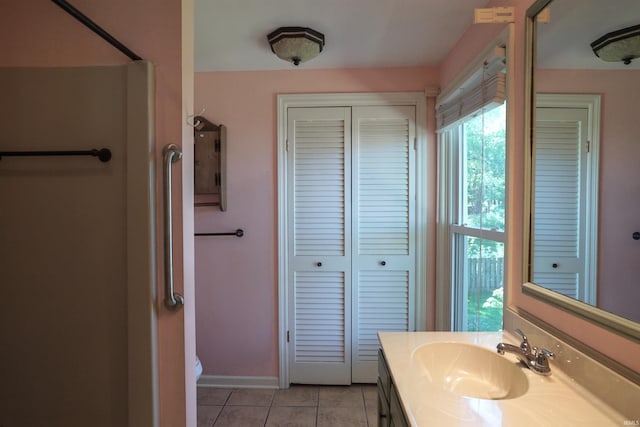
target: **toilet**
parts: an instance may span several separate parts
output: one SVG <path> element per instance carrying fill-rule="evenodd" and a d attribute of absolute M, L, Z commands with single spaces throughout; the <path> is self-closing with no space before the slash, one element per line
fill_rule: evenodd
<path fill-rule="evenodd" d="M 203 367 L 197 355 L 196 357 L 195 365 L 196 381 L 198 381 L 199 380 L 203 372 Z"/>

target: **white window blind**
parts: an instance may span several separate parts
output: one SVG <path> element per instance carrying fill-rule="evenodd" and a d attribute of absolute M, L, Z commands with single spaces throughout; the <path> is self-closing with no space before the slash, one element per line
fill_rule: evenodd
<path fill-rule="evenodd" d="M 506 76 L 504 72 L 505 64 L 505 48 L 495 46 L 489 53 L 480 67 L 473 71 L 469 75 L 455 91 L 438 99 L 437 106 L 437 131 L 440 132 L 453 125 L 473 115 L 480 110 L 501 105 L 506 99 Z"/>

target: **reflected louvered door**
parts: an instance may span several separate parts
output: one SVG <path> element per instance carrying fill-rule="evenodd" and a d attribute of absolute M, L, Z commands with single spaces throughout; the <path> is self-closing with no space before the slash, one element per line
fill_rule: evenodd
<path fill-rule="evenodd" d="M 287 156 L 288 182 L 289 290 L 289 374 L 291 383 L 324 384 L 349 384 L 351 380 L 351 245 L 350 241 L 351 225 L 351 180 L 350 176 L 351 148 L 351 135 L 350 108 L 289 108 L 288 113 L 288 151 Z"/>
<path fill-rule="evenodd" d="M 352 266 L 354 287 L 352 333 L 352 382 L 375 382 L 377 371 L 378 331 L 405 331 L 414 329 L 413 297 L 415 277 L 415 172 L 415 108 L 407 106 L 389 107 L 354 107 L 352 119 L 353 125 L 353 226 L 352 230 L 353 254 Z"/>
<path fill-rule="evenodd" d="M 572 108 L 536 108 L 535 176 L 533 238 L 533 281 L 542 284 L 546 287 L 573 298 L 583 298 L 582 280 L 584 273 L 584 241 L 585 227 L 584 223 L 585 201 L 584 192 L 586 176 L 587 144 L 585 128 L 588 120 L 588 109 Z"/>

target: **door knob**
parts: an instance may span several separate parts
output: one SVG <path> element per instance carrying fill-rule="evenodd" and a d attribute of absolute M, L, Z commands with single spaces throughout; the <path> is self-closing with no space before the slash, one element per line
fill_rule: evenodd
<path fill-rule="evenodd" d="M 382 266 L 385 266 L 386 264 L 386 260 L 385 262 L 384 260 L 380 262 L 381 267 Z"/>
<path fill-rule="evenodd" d="M 321 262 L 317 262 L 316 265 L 317 267 L 321 267 L 322 265 L 322 263 Z"/>

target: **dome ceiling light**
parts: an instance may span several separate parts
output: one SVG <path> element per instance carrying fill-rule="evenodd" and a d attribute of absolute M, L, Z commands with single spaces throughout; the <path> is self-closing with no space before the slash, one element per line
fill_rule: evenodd
<path fill-rule="evenodd" d="M 608 33 L 590 44 L 596 56 L 604 61 L 611 62 L 622 62 L 627 65 L 634 59 L 640 57 L 640 25 L 636 25 Z"/>
<path fill-rule="evenodd" d="M 281 27 L 269 34 L 267 38 L 272 50 L 279 58 L 292 63 L 296 66 L 300 64 L 316 57 L 323 49 L 325 43 L 323 34 L 310 28 L 300 27 Z"/>

